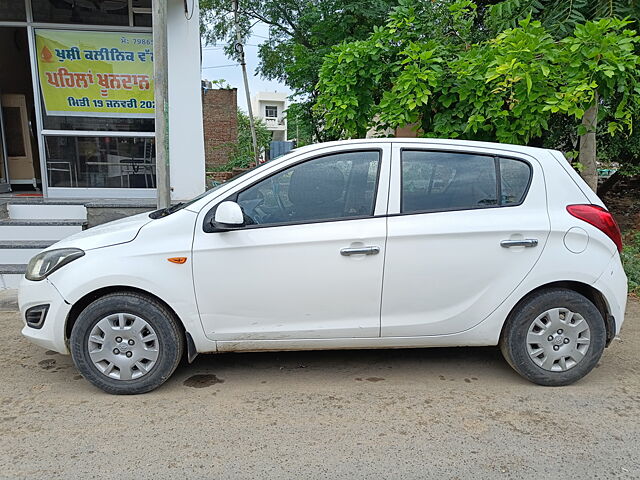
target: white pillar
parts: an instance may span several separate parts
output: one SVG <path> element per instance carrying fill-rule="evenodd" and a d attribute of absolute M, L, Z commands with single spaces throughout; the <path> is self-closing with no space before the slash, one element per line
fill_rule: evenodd
<path fill-rule="evenodd" d="M 168 62 L 170 149 L 170 174 L 172 194 L 172 200 L 177 201 L 187 200 L 203 192 L 205 188 L 205 168 L 201 87 L 199 9 L 198 0 L 187 1 L 189 12 L 185 13 L 185 0 L 168 0 Z"/>

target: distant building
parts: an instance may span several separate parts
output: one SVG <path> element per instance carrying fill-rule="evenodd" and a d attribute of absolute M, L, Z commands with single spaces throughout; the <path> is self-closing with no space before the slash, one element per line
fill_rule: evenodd
<path fill-rule="evenodd" d="M 287 140 L 287 121 L 284 113 L 288 106 L 287 99 L 287 94 L 275 92 L 259 92 L 253 97 L 251 101 L 254 117 L 261 119 L 265 124 L 268 130 L 272 132 L 272 140 L 277 141 L 283 141 Z"/>

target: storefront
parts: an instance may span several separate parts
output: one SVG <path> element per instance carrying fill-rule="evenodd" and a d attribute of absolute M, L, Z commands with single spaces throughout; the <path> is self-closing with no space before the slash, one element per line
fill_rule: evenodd
<path fill-rule="evenodd" d="M 0 126 L 0 191 L 41 191 L 48 198 L 138 198 L 155 197 L 155 166 L 152 29 L 151 24 L 151 0 L 0 0 L 0 102 L 2 112 Z M 168 0 L 169 119 L 172 199 L 188 199 L 204 190 L 204 155 L 200 85 L 200 54 L 198 0 Z"/>

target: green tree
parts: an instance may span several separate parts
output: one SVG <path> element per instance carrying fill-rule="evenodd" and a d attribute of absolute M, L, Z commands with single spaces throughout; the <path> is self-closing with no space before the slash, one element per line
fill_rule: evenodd
<path fill-rule="evenodd" d="M 640 40 L 633 31 L 625 28 L 628 22 L 612 18 L 605 18 L 576 25 L 574 34 L 561 40 L 561 48 L 558 60 L 558 70 L 564 75 L 564 83 L 556 94 L 557 103 L 553 100 L 546 100 L 552 112 L 557 108 L 561 111 L 573 115 L 582 121 L 578 131 L 581 136 L 579 160 L 583 167 L 582 175 L 593 189 L 597 189 L 596 152 L 596 138 L 599 110 L 604 109 L 600 117 L 607 119 L 606 128 L 609 134 L 614 135 L 625 130 L 632 131 L 633 119 L 640 106 L 640 94 L 639 79 L 640 57 L 635 53 L 636 45 Z"/>
<path fill-rule="evenodd" d="M 238 108 L 237 114 L 238 130 L 237 142 L 232 144 L 232 150 L 227 163 L 220 168 L 221 171 L 228 171 L 237 168 L 247 168 L 255 165 L 250 127 L 249 116 Z M 258 151 L 263 152 L 269 148 L 272 137 L 272 133 L 267 128 L 262 120 L 254 117 L 254 121 L 258 143 Z"/>
<path fill-rule="evenodd" d="M 568 36 L 577 28 L 589 21 L 617 18 L 630 20 L 630 26 L 637 30 L 640 26 L 640 3 L 636 0 L 573 0 L 569 1 L 547 0 L 504 0 L 489 8 L 487 26 L 495 32 L 508 27 L 516 26 L 519 21 L 528 16 L 540 21 L 544 27 L 558 39 Z M 593 164 L 595 160 L 595 132 L 615 127 L 616 122 L 615 111 L 606 107 L 612 103 L 617 106 L 618 101 L 610 102 L 604 101 L 593 101 L 593 107 L 587 114 L 583 122 L 585 128 L 591 130 L 580 137 L 573 149 L 580 149 L 582 158 L 581 164 Z M 629 143 L 621 136 L 598 135 L 598 142 L 603 154 L 598 156 L 600 161 L 608 161 L 608 153 L 613 149 L 625 155 L 625 167 L 620 172 L 629 173 L 636 170 L 632 166 L 639 164 L 637 156 L 633 150 L 626 147 L 633 145 L 633 140 Z M 640 54 L 640 44 L 636 44 L 635 49 L 636 54 Z M 596 122 L 606 125 L 605 129 L 598 128 Z M 589 183 L 596 184 L 596 177 L 591 177 Z M 555 137 L 554 132 L 548 132 L 550 137 Z M 593 171 L 592 165 L 584 171 Z M 606 186 L 611 187 L 614 183 L 608 182 Z M 615 175 L 614 180 L 620 177 Z"/>
<path fill-rule="evenodd" d="M 368 39 L 339 45 L 325 58 L 318 87 L 321 92 L 316 108 L 325 118 L 327 127 L 342 137 L 362 136 L 372 127 L 381 132 L 410 124 L 419 124 L 424 135 L 431 136 L 491 140 L 514 143 L 536 143 L 544 137 L 553 116 L 563 116 L 568 126 L 587 139 L 580 142 L 584 177 L 595 187 L 595 143 L 589 140 L 594 138 L 599 105 L 610 112 L 612 117 L 606 126 L 609 134 L 616 135 L 631 129 L 632 119 L 640 104 L 638 69 L 640 62 L 633 49 L 639 38 L 627 27 L 629 22 L 613 18 L 577 25 L 572 35 L 557 41 L 539 22 L 528 18 L 490 40 L 472 43 L 477 19 L 477 5 L 467 0 L 459 0 L 447 6 L 448 12 L 435 22 L 424 23 L 430 8 L 422 3 L 395 8 L 385 26 L 374 29 Z"/>
<path fill-rule="evenodd" d="M 289 139 L 294 138 L 296 139 L 298 147 L 308 145 L 314 143 L 314 133 L 312 121 L 308 114 L 308 110 L 301 103 L 290 103 L 285 113 L 286 114 L 288 135 Z"/>
<path fill-rule="evenodd" d="M 311 107 L 316 102 L 318 75 L 325 54 L 330 53 L 331 47 L 340 43 L 367 37 L 373 26 L 383 23 L 392 7 L 398 4 L 396 0 L 239 0 L 239 23 L 243 38 L 247 38 L 255 23 L 263 23 L 269 26 L 269 34 L 259 47 L 259 64 L 256 71 L 264 78 L 281 81 L 292 89 L 314 130 L 314 137 L 320 140 L 330 139 L 323 125 L 323 119 L 315 114 Z M 202 35 L 208 43 L 226 42 L 225 51 L 230 58 L 235 58 L 233 47 L 235 40 L 235 32 L 231 8 L 232 2 L 228 0 L 200 0 Z"/>
<path fill-rule="evenodd" d="M 571 34 L 578 24 L 583 24 L 588 21 L 606 18 L 629 18 L 636 23 L 636 29 L 640 18 L 640 5 L 638 0 L 503 0 L 489 8 L 488 25 L 497 32 L 517 26 L 519 21 L 528 17 L 541 21 L 542 25 L 557 38 L 561 38 Z"/>

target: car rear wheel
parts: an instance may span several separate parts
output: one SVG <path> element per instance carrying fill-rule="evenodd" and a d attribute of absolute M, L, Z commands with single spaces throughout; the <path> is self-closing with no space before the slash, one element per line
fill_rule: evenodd
<path fill-rule="evenodd" d="M 503 355 L 509 364 L 524 377 L 534 383 L 547 386 L 559 386 L 571 384 L 582 378 L 594 368 L 602 355 L 606 341 L 606 330 L 604 320 L 600 312 L 590 300 L 574 291 L 566 289 L 547 289 L 535 293 L 519 304 L 508 320 L 504 328 L 500 344 Z"/>
<path fill-rule="evenodd" d="M 136 394 L 148 392 L 158 387 L 168 379 L 174 371 L 182 357 L 184 346 L 183 336 L 173 315 L 163 304 L 149 297 L 135 293 L 123 292 L 110 294 L 98 299 L 85 308 L 79 316 L 73 327 L 70 339 L 71 354 L 75 365 L 85 378 L 99 388 L 110 394 Z"/>

